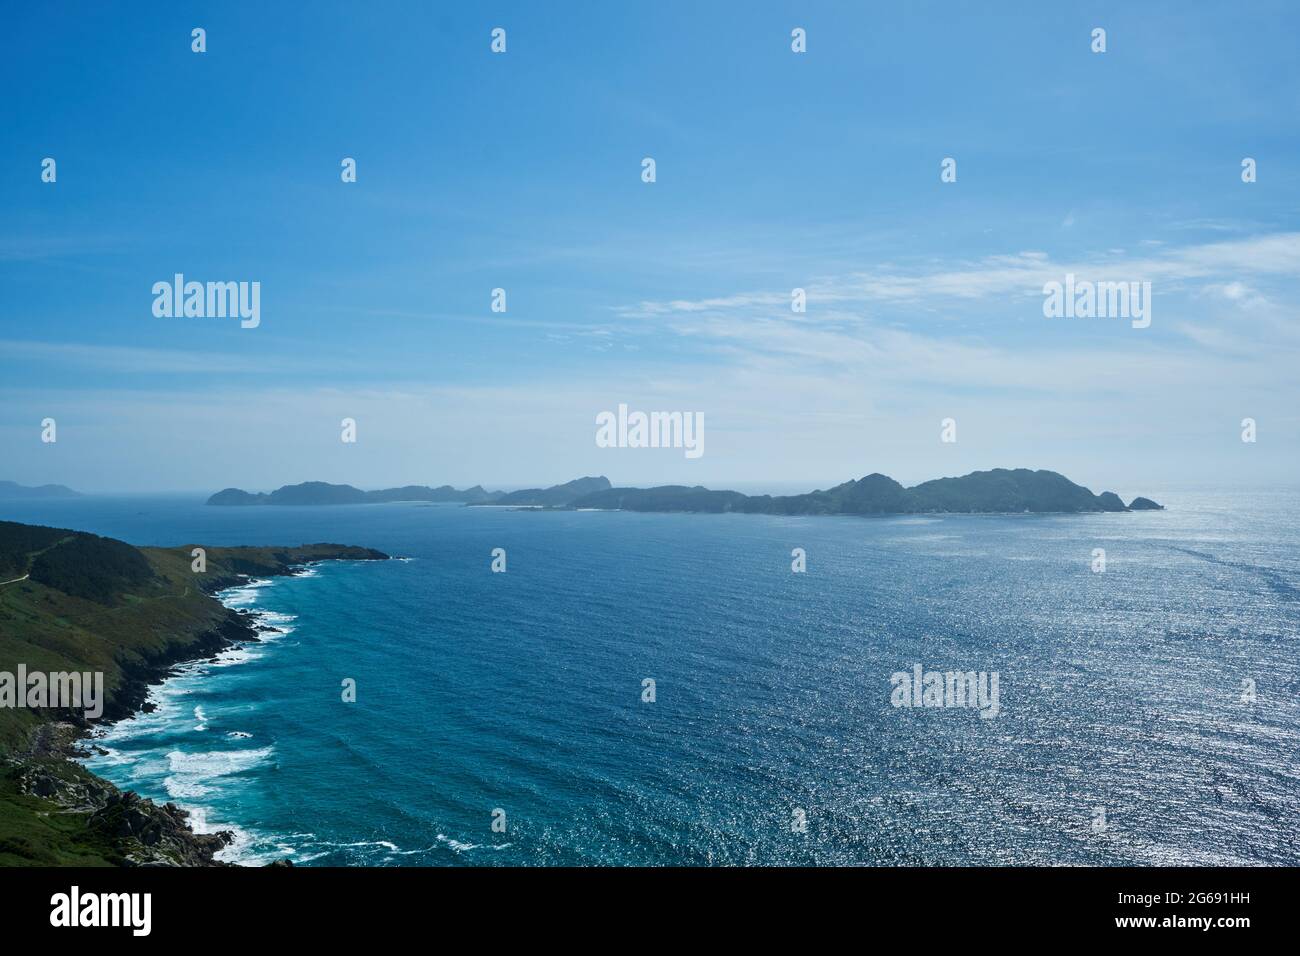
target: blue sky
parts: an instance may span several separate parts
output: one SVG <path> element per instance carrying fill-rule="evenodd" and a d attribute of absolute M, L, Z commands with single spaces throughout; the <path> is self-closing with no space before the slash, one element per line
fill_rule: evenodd
<path fill-rule="evenodd" d="M 1300 64 L 1293 52 L 1300 15 L 1289 4 L 688 4 L 313 4 L 310 16 L 287 4 L 49 4 L 8 12 L 0 74 L 10 93 L 0 112 L 0 478 L 101 490 L 264 488 L 315 478 L 373 487 L 404 483 L 522 485 L 603 472 L 617 483 L 827 484 L 879 470 L 909 482 L 997 465 L 1054 468 L 1092 487 L 1136 495 L 1162 483 L 1289 483 L 1296 477 L 1300 259 Z M 1043 318 L 1042 285 L 1066 275 L 1152 282 L 1153 324 Z M 618 406 L 704 413 L 707 453 L 695 461 L 674 450 L 596 448 L 594 415 Z M 189 279 L 261 282 L 261 327 L 220 319 L 154 317 L 150 287 L 180 271 Z M 339 442 L 341 418 L 358 420 L 358 443 Z M 791 288 L 808 289 L 808 312 L 791 313 Z M 44 417 L 59 421 L 58 443 L 39 442 Z M 507 29 L 507 53 L 490 53 L 490 30 Z M 358 182 L 340 182 L 341 158 L 357 159 Z M 807 29 L 808 53 L 790 52 L 792 28 Z M 1240 442 L 1240 420 L 1257 419 L 1258 442 Z M 958 160 L 957 183 L 939 182 L 944 157 Z M 958 421 L 957 444 L 938 441 L 945 417 Z M 1107 29 L 1107 53 L 1090 52 L 1092 28 Z M 194 26 L 207 29 L 207 53 L 190 52 Z M 494 287 L 507 289 L 508 312 L 489 310 Z M 57 183 L 40 182 L 45 156 L 57 159 Z M 1245 156 L 1257 159 L 1258 182 L 1240 181 Z M 644 156 L 657 160 L 657 182 L 640 181 Z"/>

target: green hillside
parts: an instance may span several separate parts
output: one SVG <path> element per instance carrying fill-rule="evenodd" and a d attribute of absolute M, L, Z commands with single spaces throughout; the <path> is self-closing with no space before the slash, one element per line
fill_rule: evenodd
<path fill-rule="evenodd" d="M 250 576 L 282 575 L 305 563 L 329 559 L 371 560 L 387 558 L 379 551 L 328 544 L 295 547 L 207 548 L 205 574 L 192 572 L 191 548 L 136 548 L 119 541 L 75 531 L 0 522 L 0 583 L 0 610 L 0 671 L 14 673 L 21 662 L 30 671 L 103 671 L 107 701 L 105 718 L 124 717 L 142 704 L 148 686 L 177 662 L 207 656 L 235 640 L 256 639 L 244 617 L 225 607 L 210 594 Z M 104 834 L 109 807 L 99 805 L 122 798 L 112 787 L 65 759 L 78 729 L 84 725 L 83 715 L 0 708 L 0 864 L 121 863 L 132 850 L 120 835 L 131 827 L 114 816 L 110 836 Z M 128 817 L 153 817 L 139 824 L 147 830 L 158 825 L 172 838 L 164 808 L 131 806 Z M 171 856 L 189 851 L 182 845 Z M 83 813 L 69 807 L 81 802 Z"/>

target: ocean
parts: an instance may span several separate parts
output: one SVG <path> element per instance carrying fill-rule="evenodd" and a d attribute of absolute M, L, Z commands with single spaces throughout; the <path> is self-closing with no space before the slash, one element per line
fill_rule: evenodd
<path fill-rule="evenodd" d="M 287 856 L 301 865 L 1300 864 L 1300 492 L 1151 491 L 1166 512 L 1045 516 L 798 517 L 529 511 L 427 504 L 212 509 L 194 495 L 0 503 L 0 518 L 88 530 L 141 545 L 346 543 L 379 548 L 403 560 L 319 563 L 302 577 L 256 580 L 221 595 L 230 606 L 259 610 L 278 633 L 182 671 L 152 692 L 157 709 L 107 728 L 88 767 L 125 788 L 190 809 L 196 828 L 236 833 L 222 858 L 252 866 Z M 920 669 L 997 677 L 997 708 L 896 706 L 899 677 Z M 494 548 L 506 549 L 506 573 L 491 572 Z M 792 572 L 794 548 L 806 553 L 806 572 Z M 355 680 L 356 702 L 343 702 L 343 681 Z M 1095 549 L 1105 549 L 1105 572 L 1095 572 Z"/>

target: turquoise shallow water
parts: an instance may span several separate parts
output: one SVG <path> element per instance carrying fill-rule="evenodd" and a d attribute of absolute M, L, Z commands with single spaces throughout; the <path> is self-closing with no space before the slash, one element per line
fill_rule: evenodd
<path fill-rule="evenodd" d="M 191 498 L 110 498 L 0 505 L 0 517 L 86 529 L 141 544 L 292 544 L 327 540 L 380 548 L 410 561 L 318 564 L 308 576 L 256 583 L 225 596 L 232 605 L 262 609 L 282 634 L 196 666 L 154 691 L 159 710 L 110 728 L 91 767 L 123 786 L 188 807 L 202 826 L 237 830 L 229 856 L 247 864 L 287 856 L 312 865 L 577 864 L 1300 863 L 1300 494 L 1187 494 L 1154 490 L 1166 513 L 1072 516 L 826 518 L 537 512 L 405 504 L 327 508 L 207 509 Z M 899 709 L 890 705 L 890 675 L 913 666 L 999 673 L 1001 715 L 985 721 L 972 709 Z M 489 572 L 494 547 L 507 549 L 508 573 Z M 807 550 L 807 573 L 790 573 L 793 547 Z M 340 701 L 341 679 L 357 680 L 357 703 Z M 1091 573 L 1092 549 L 1107 550 L 1107 573 Z M 640 700 L 645 677 L 656 680 L 656 702 Z M 1242 680 L 1254 680 L 1258 700 L 1242 702 Z M 807 832 L 792 832 L 795 808 L 805 811 Z M 493 810 L 505 810 L 506 832 L 492 831 Z"/>

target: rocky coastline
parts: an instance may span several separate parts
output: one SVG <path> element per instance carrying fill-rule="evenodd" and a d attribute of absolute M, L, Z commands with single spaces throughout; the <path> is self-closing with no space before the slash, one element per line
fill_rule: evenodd
<path fill-rule="evenodd" d="M 161 804 L 115 785 L 91 772 L 79 762 L 96 751 L 92 733 L 98 728 L 155 708 L 149 699 L 149 689 L 176 675 L 178 665 L 209 659 L 229 648 L 261 640 L 259 634 L 273 629 L 261 624 L 254 612 L 225 608 L 213 595 L 257 577 L 293 576 L 324 560 L 386 560 L 389 556 L 377 551 L 331 545 L 315 545 L 289 549 L 249 548 L 212 549 L 210 569 L 187 599 L 202 601 L 210 621 L 189 635 L 182 628 L 162 647 L 119 659 L 117 680 L 105 702 L 103 715 L 92 723 L 78 713 L 58 712 L 29 728 L 25 744 L 0 751 L 0 770 L 11 795 L 21 803 L 29 797 L 47 808 L 32 815 L 82 818 L 85 828 L 77 841 L 94 847 L 102 861 L 121 866 L 228 866 L 215 856 L 230 843 L 233 835 L 225 830 L 209 834 L 194 833 L 186 811 L 169 801 Z M 0 832 L 0 851 L 41 864 L 41 848 L 30 840 Z M 157 566 L 190 554 L 188 549 L 139 549 Z M 292 865 L 283 859 L 271 865 Z"/>

